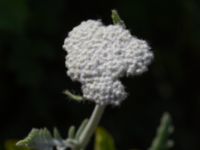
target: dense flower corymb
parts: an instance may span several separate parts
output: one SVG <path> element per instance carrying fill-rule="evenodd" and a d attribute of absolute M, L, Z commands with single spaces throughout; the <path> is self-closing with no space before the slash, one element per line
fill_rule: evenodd
<path fill-rule="evenodd" d="M 65 64 L 68 69 L 67 73 L 71 78 L 73 80 L 79 81 L 82 85 L 83 97 L 96 103 L 101 104 L 106 104 L 119 105 L 121 101 L 125 99 L 127 95 L 125 91 L 124 87 L 120 81 L 119 78 L 125 75 L 137 75 L 142 73 L 147 70 L 147 66 L 153 58 L 153 54 L 150 50 L 150 48 L 146 42 L 135 37 L 130 34 L 129 30 L 124 29 L 121 25 L 111 25 L 107 26 L 103 25 L 100 21 L 88 20 L 89 21 L 84 21 L 70 32 L 67 38 L 65 39 L 63 47 L 67 52 L 66 60 Z"/>

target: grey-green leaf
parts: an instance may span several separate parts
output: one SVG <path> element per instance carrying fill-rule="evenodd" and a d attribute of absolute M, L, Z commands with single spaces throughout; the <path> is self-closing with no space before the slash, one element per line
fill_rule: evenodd
<path fill-rule="evenodd" d="M 73 139 L 75 136 L 75 126 L 70 126 L 69 130 L 68 131 L 68 137 L 69 139 Z"/>
<path fill-rule="evenodd" d="M 164 113 L 161 119 L 161 122 L 159 127 L 158 127 L 156 136 L 153 141 L 151 146 L 150 146 L 149 150 L 166 150 L 170 149 L 173 145 L 173 141 L 169 139 L 169 137 L 172 133 L 173 131 L 173 127 L 171 118 L 170 114 L 166 112 L 167 113 Z"/>
<path fill-rule="evenodd" d="M 52 141 L 53 139 L 49 131 L 45 128 L 43 129 L 32 129 L 31 131 L 26 138 L 18 142 L 17 141 L 17 146 L 24 146 L 39 150 L 52 150 L 53 148 L 53 141 Z"/>
<path fill-rule="evenodd" d="M 57 128 L 54 128 L 53 130 L 53 134 L 54 138 L 59 139 L 61 140 L 62 138 Z"/>
<path fill-rule="evenodd" d="M 72 93 L 68 90 L 66 90 L 62 93 L 68 96 L 69 98 L 78 102 L 80 102 L 84 100 L 84 98 L 82 96 L 78 95 L 76 95 Z"/>
<path fill-rule="evenodd" d="M 84 119 L 81 124 L 76 133 L 75 138 L 77 140 L 79 140 L 79 138 L 82 132 L 86 126 L 88 122 L 88 119 Z"/>
<path fill-rule="evenodd" d="M 101 128 L 97 128 L 96 133 L 95 142 L 95 146 L 94 150 L 116 150 L 113 138 L 112 137 L 105 129 Z"/>
<path fill-rule="evenodd" d="M 113 24 L 118 24 L 124 27 L 125 28 L 126 27 L 124 22 L 120 17 L 116 9 L 115 11 L 113 8 L 111 15 L 111 19 L 112 17 Z"/>

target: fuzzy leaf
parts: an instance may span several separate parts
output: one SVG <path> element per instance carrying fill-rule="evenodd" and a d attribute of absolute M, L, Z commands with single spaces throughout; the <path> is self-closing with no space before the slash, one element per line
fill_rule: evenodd
<path fill-rule="evenodd" d="M 80 102 L 84 100 L 85 99 L 81 96 L 80 95 L 76 95 L 72 93 L 68 90 L 65 90 L 64 92 L 63 90 L 63 94 L 67 95 L 69 98 L 78 102 Z"/>
<path fill-rule="evenodd" d="M 84 119 L 81 124 L 76 133 L 75 137 L 76 141 L 77 139 L 78 141 L 81 134 L 86 126 L 88 122 L 88 119 Z"/>
<path fill-rule="evenodd" d="M 75 136 L 75 126 L 71 126 L 68 131 L 68 137 L 69 139 L 73 139 Z"/>
<path fill-rule="evenodd" d="M 95 144 L 95 148 L 93 149 L 98 150 L 116 150 L 113 138 L 112 137 L 105 129 L 101 128 L 97 128 L 96 133 Z"/>
<path fill-rule="evenodd" d="M 57 128 L 54 128 L 53 133 L 54 138 L 59 139 L 61 140 L 62 138 Z"/>
<path fill-rule="evenodd" d="M 125 28 L 126 27 L 124 22 L 120 17 L 117 11 L 118 10 L 112 10 L 111 16 L 113 23 L 114 24 L 118 24 L 124 27 Z"/>
<path fill-rule="evenodd" d="M 167 113 L 164 113 L 161 119 L 161 122 L 159 127 L 158 127 L 156 136 L 153 141 L 151 147 L 150 146 L 149 150 L 166 150 L 170 149 L 173 145 L 173 141 L 171 140 L 169 140 L 169 136 L 172 134 L 173 130 L 172 122 L 170 114 L 166 112 Z"/>
<path fill-rule="evenodd" d="M 17 146 L 24 146 L 39 150 L 52 150 L 53 148 L 53 141 L 52 141 L 53 139 L 49 131 L 45 128 L 43 129 L 32 129 L 31 131 L 26 138 L 22 140 L 17 143 Z"/>

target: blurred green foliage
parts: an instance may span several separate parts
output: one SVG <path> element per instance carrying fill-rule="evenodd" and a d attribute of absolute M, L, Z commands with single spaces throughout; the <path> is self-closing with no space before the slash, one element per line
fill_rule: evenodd
<path fill-rule="evenodd" d="M 167 150 L 171 149 L 174 145 L 174 140 L 170 139 L 171 136 L 174 130 L 174 126 L 172 124 L 172 119 L 169 113 L 167 112 L 165 112 L 162 116 L 161 118 L 160 125 L 158 126 L 155 138 L 154 138 L 150 147 L 150 148 L 147 149 L 150 150 Z"/>
<path fill-rule="evenodd" d="M 30 150 L 30 149 L 26 147 L 22 147 L 16 146 L 16 142 L 18 141 L 15 140 L 9 140 L 5 142 L 4 146 L 5 150 Z"/>
<path fill-rule="evenodd" d="M 95 136 L 95 145 L 94 150 L 116 150 L 113 138 L 110 134 L 111 133 L 109 133 L 104 129 L 100 127 L 98 128 L 97 128 Z"/>

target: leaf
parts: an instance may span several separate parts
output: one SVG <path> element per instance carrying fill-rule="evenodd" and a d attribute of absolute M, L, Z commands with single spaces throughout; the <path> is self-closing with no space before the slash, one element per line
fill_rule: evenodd
<path fill-rule="evenodd" d="M 31 150 L 27 147 L 20 147 L 16 146 L 16 142 L 18 141 L 15 140 L 10 140 L 6 141 L 4 145 L 5 149 L 6 150 Z"/>
<path fill-rule="evenodd" d="M 68 96 L 69 98 L 78 102 L 80 102 L 84 100 L 84 98 L 82 96 L 78 95 L 76 95 L 67 90 L 66 90 L 62 93 Z"/>
<path fill-rule="evenodd" d="M 125 28 L 126 27 L 124 22 L 120 17 L 116 9 L 115 11 L 114 8 L 111 12 L 111 16 L 113 23 L 114 24 L 118 24 L 124 27 Z"/>
<path fill-rule="evenodd" d="M 97 128 L 96 133 L 95 142 L 95 146 L 94 150 L 116 150 L 113 138 L 112 137 L 105 129 L 101 128 Z"/>
<path fill-rule="evenodd" d="M 77 139 L 78 141 L 81 134 L 86 126 L 88 122 L 88 119 L 84 119 L 81 124 L 76 133 L 75 137 L 76 141 Z"/>
<path fill-rule="evenodd" d="M 43 150 L 52 150 L 53 144 L 52 139 L 53 139 L 49 131 L 45 128 L 43 129 L 32 129 L 31 131 L 26 138 L 18 142 L 17 141 L 17 146 L 24 146 L 29 147 L 34 149 Z"/>
<path fill-rule="evenodd" d="M 164 113 L 161 119 L 161 122 L 159 127 L 158 127 L 156 136 L 153 141 L 151 147 L 150 146 L 149 150 L 166 150 L 170 149 L 173 145 L 173 141 L 171 140 L 169 140 L 169 136 L 172 134 L 173 130 L 172 122 L 170 114 L 166 112 L 167 113 Z"/>
<path fill-rule="evenodd" d="M 46 128 L 42 129 L 32 129 L 30 133 L 29 133 L 27 137 L 20 141 L 15 145 L 19 146 L 23 146 L 28 147 L 32 149 L 43 150 L 53 150 L 55 146 L 58 150 L 62 150 L 64 149 L 68 146 L 65 142 L 61 137 L 59 131 L 55 128 L 54 127 L 53 137 L 51 134 Z"/>
<path fill-rule="evenodd" d="M 71 126 L 68 131 L 68 137 L 69 139 L 73 139 L 75 136 L 75 126 Z"/>
<path fill-rule="evenodd" d="M 59 139 L 61 140 L 62 138 L 57 128 L 54 128 L 53 130 L 53 134 L 54 138 Z"/>

